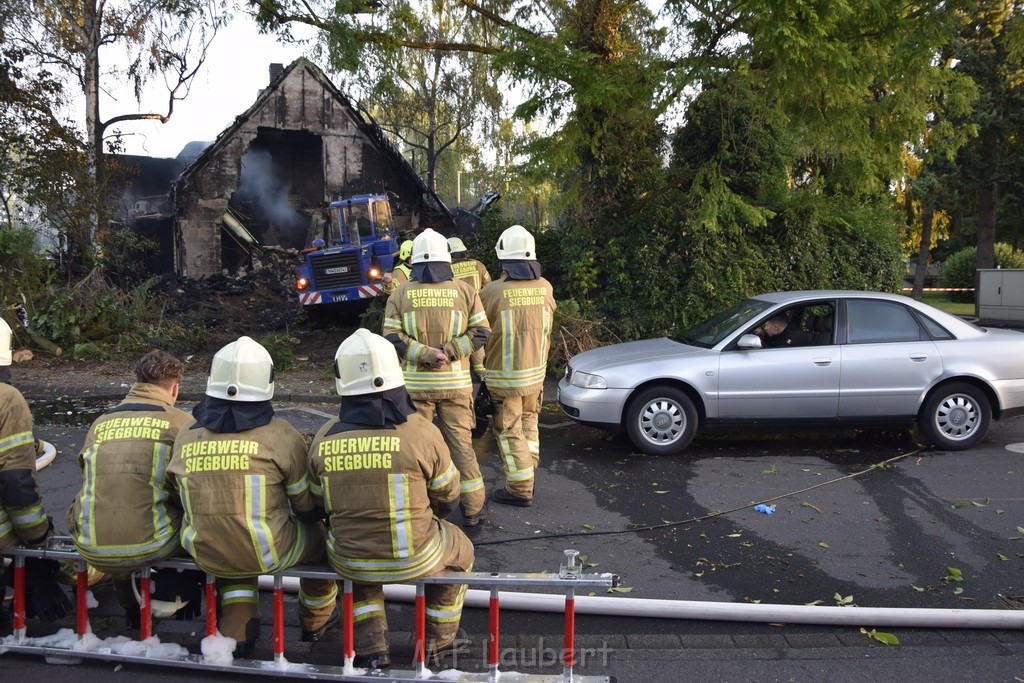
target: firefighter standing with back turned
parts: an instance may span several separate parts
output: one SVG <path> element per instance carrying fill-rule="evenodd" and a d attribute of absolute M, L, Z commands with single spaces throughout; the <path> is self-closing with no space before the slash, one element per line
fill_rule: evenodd
<path fill-rule="evenodd" d="M 31 413 L 27 402 L 18 389 L 11 385 L 12 331 L 7 322 L 0 317 L 0 550 L 17 546 L 41 547 L 52 533 L 53 525 L 45 510 L 35 477 L 36 447 Z M 28 616 L 37 616 L 46 621 L 53 621 L 68 615 L 72 604 L 57 582 L 59 564 L 53 559 L 25 558 L 26 610 Z M 10 629 L 7 614 L 1 614 L 0 634 Z M 6 585 L 13 585 L 13 561 L 5 575 Z"/>
<path fill-rule="evenodd" d="M 268 350 L 245 335 L 218 351 L 212 360 L 205 397 L 192 411 L 197 422 L 177 433 L 170 469 L 184 509 L 181 543 L 201 569 L 217 577 L 221 633 L 237 641 L 235 656 L 245 657 L 250 654 L 260 633 L 257 576 L 274 573 L 299 564 L 318 564 L 326 561 L 324 513 L 315 501 L 309 487 L 307 447 L 304 438 L 288 422 L 275 418 L 271 401 L 274 391 L 274 366 Z M 334 580 L 300 579 L 299 614 L 303 641 L 318 641 L 327 629 L 340 621 L 339 611 L 335 609 L 337 590 Z"/>
<path fill-rule="evenodd" d="M 482 289 L 480 295 L 492 328 L 485 352 L 486 383 L 497 405 L 493 426 L 506 476 L 505 486 L 493 489 L 492 498 L 497 503 L 524 507 L 533 505 L 535 470 L 539 462 L 538 414 L 543 400 L 543 388 L 554 313 L 556 308 L 551 284 L 542 277 L 533 236 L 522 226 L 514 225 L 504 231 L 496 244 L 496 252 L 503 269 L 502 276 Z"/>
<path fill-rule="evenodd" d="M 472 544 L 461 530 L 444 520 L 459 501 L 459 476 L 440 431 L 418 412 L 410 399 L 396 351 L 386 339 L 359 328 L 337 349 L 335 360 L 336 388 L 343 400 L 338 417 L 327 423 L 315 436 L 310 449 L 311 488 L 326 509 L 329 521 L 328 550 L 330 565 L 336 573 L 353 581 L 355 666 L 378 669 L 390 666 L 383 584 L 413 580 L 442 570 L 471 571 L 474 555 Z M 432 584 L 426 586 L 426 645 L 432 668 L 443 665 L 442 659 L 458 651 L 456 639 L 466 585 Z"/>
<path fill-rule="evenodd" d="M 82 487 L 66 514 L 67 528 L 80 554 L 95 569 L 112 575 L 118 600 L 131 627 L 139 627 L 139 607 L 132 582 L 132 573 L 181 552 L 179 536 L 182 515 L 173 483 L 166 477 L 175 435 L 194 418 L 175 407 L 184 367 L 180 360 L 157 348 L 143 356 L 135 366 L 136 380 L 123 401 L 93 421 L 77 460 L 82 469 Z M 152 574 L 154 616 L 167 617 L 177 611 L 182 618 L 198 613 L 204 576 L 196 570 L 161 569 Z"/>
<path fill-rule="evenodd" d="M 475 291 L 479 292 L 483 286 L 491 282 L 492 278 L 483 263 L 470 257 L 467 248 L 462 240 L 456 236 L 447 239 L 452 259 L 452 266 L 453 274 L 456 279 L 466 280 L 473 285 Z"/>
<path fill-rule="evenodd" d="M 394 345 L 403 363 L 406 387 L 419 413 L 430 422 L 437 411 L 442 433 L 461 476 L 461 507 L 464 526 L 477 526 L 486 516 L 484 483 L 473 447 L 471 432 L 475 424 L 470 369 L 470 356 L 486 343 L 489 327 L 480 299 L 470 284 L 453 278 L 448 244 L 442 235 L 428 227 L 414 241 L 412 256 L 412 279 L 400 284 L 387 301 L 383 326 L 383 336 Z"/>

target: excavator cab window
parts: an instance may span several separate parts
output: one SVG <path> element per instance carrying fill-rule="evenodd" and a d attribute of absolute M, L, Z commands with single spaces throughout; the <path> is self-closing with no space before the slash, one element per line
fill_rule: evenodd
<path fill-rule="evenodd" d="M 377 236 L 382 238 L 393 232 L 393 222 L 390 207 L 390 203 L 386 201 L 375 201 L 370 206 L 373 212 L 373 221 L 377 228 Z"/>

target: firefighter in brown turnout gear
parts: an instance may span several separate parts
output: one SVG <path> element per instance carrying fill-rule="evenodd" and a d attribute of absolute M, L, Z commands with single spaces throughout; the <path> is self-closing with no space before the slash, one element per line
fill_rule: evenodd
<path fill-rule="evenodd" d="M 464 526 L 476 526 L 486 517 L 484 483 L 473 447 L 471 433 L 475 423 L 470 370 L 470 356 L 486 343 L 489 327 L 479 296 L 469 283 L 453 278 L 448 243 L 442 235 L 428 228 L 415 238 L 412 255 L 412 279 L 399 285 L 387 302 L 383 326 L 383 336 L 394 345 L 403 364 L 406 387 L 419 413 L 431 422 L 436 410 L 442 434 L 461 477 L 461 506 Z"/>
<path fill-rule="evenodd" d="M 217 577 L 221 633 L 237 641 L 235 656 L 249 656 L 260 633 L 257 576 L 283 570 L 295 565 L 325 563 L 326 553 L 323 514 L 309 487 L 306 442 L 290 423 L 275 418 L 271 401 L 274 391 L 274 366 L 267 349 L 245 335 L 218 351 L 212 361 L 204 400 L 193 409 L 195 423 L 181 430 L 175 439 L 170 472 L 179 493 L 184 512 L 181 543 L 201 569 Z M 335 608 L 337 592 L 335 581 L 300 579 L 299 612 L 303 641 L 317 641 L 328 627 L 341 620 Z"/>
<path fill-rule="evenodd" d="M 452 260 L 452 269 L 455 279 L 465 280 L 473 286 L 475 291 L 479 292 L 484 285 L 490 283 L 492 279 L 485 265 L 481 262 L 469 256 L 467 248 L 462 240 L 457 237 L 447 238 Z"/>
<path fill-rule="evenodd" d="M 119 601 L 131 626 L 139 626 L 139 606 L 133 584 L 132 573 L 181 552 L 179 537 L 182 514 L 174 487 L 167 475 L 174 438 L 180 429 L 194 420 L 191 415 L 174 407 L 183 373 L 183 363 L 166 352 L 154 349 L 143 356 L 135 366 L 136 380 L 121 403 L 108 410 L 93 422 L 77 460 L 82 470 L 82 487 L 68 510 L 66 521 L 69 533 L 82 557 L 96 570 L 112 575 Z M 165 617 L 175 613 L 182 619 L 199 613 L 204 576 L 200 571 L 153 570 L 153 616 Z"/>
<path fill-rule="evenodd" d="M 497 242 L 496 251 L 503 268 L 502 276 L 482 289 L 480 295 L 492 328 L 485 352 L 486 384 L 497 405 L 493 427 L 506 475 L 505 487 L 494 489 L 491 497 L 495 502 L 526 507 L 533 503 L 535 470 L 539 461 L 538 415 L 543 399 L 543 387 L 553 318 L 556 307 L 551 284 L 542 277 L 533 236 L 522 226 L 514 225 L 504 231 Z"/>
<path fill-rule="evenodd" d="M 33 422 L 28 403 L 18 389 L 11 385 L 12 331 L 7 322 L 0 318 L 0 550 L 21 545 L 32 547 L 42 546 L 51 534 L 53 526 L 45 511 L 35 478 L 36 442 L 33 433 Z M 60 619 L 71 612 L 71 602 L 57 582 L 59 564 L 53 559 L 25 558 L 26 615 L 49 621 Z M 0 634 L 10 630 L 9 614 L 0 614 Z M 6 585 L 13 585 L 13 561 L 4 577 Z"/>
<path fill-rule="evenodd" d="M 415 408 L 406 389 L 402 369 L 393 346 L 382 337 L 359 328 L 338 347 L 335 359 L 336 387 L 343 400 L 338 418 L 328 422 L 315 436 L 309 452 L 311 486 L 317 499 L 324 503 L 329 520 L 328 551 L 331 569 L 353 582 L 355 667 L 386 668 L 390 665 L 382 584 L 408 581 L 442 571 L 470 571 L 474 556 L 472 544 L 461 530 L 444 520 L 459 500 L 459 475 L 439 430 Z M 426 647 L 432 666 L 443 666 L 443 659 L 463 647 L 456 639 L 465 591 L 465 585 L 426 585 Z"/>

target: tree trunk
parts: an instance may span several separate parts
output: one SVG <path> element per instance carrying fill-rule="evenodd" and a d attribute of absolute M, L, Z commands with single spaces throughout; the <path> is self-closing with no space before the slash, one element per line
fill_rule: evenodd
<path fill-rule="evenodd" d="M 930 261 L 930 245 L 933 226 L 934 212 L 929 202 L 924 202 L 922 209 L 922 226 L 918 256 L 912 293 L 912 298 L 918 301 L 921 297 L 923 292 L 925 278 Z"/>
<path fill-rule="evenodd" d="M 981 269 L 990 269 L 995 267 L 994 247 L 996 231 L 998 195 L 998 183 L 994 180 L 979 190 L 979 209 L 977 235 L 976 268 Z"/>
<path fill-rule="evenodd" d="M 86 155 L 89 177 L 93 179 L 97 192 L 103 187 L 103 165 L 102 156 L 103 130 L 100 118 L 99 93 L 99 58 L 98 51 L 101 40 L 101 11 L 95 0 L 85 4 L 83 15 L 83 25 L 78 32 L 81 39 L 84 52 L 83 90 L 85 95 L 87 144 Z M 90 263 L 95 236 L 102 227 L 98 225 L 99 215 L 94 212 L 88 225 L 82 226 L 78 236 L 80 253 L 75 256 L 84 270 Z"/>

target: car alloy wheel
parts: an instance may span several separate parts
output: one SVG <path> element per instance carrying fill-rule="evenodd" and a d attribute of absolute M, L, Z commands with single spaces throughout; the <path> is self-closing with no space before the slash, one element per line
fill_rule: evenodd
<path fill-rule="evenodd" d="M 627 411 L 626 425 L 628 434 L 635 446 L 646 453 L 653 454 L 673 454 L 682 451 L 691 441 L 696 431 L 697 413 L 693 403 L 683 392 L 672 387 L 652 387 L 641 392 L 632 400 Z"/>
<path fill-rule="evenodd" d="M 647 404 L 640 416 L 640 428 L 651 441 L 658 444 L 669 444 L 679 438 L 685 424 L 685 418 L 679 405 L 667 399 L 661 399 Z"/>
<path fill-rule="evenodd" d="M 946 396 L 937 408 L 935 418 L 937 426 L 949 439 L 959 440 L 970 437 L 972 431 L 977 428 L 980 417 L 977 410 L 970 397 L 962 394 Z"/>
<path fill-rule="evenodd" d="M 988 432 L 991 422 L 991 408 L 987 399 L 982 391 L 968 383 L 956 382 L 939 388 L 926 401 L 918 421 L 919 427 L 926 440 L 939 448 L 950 450 L 962 450 L 972 447 L 984 439 Z"/>

